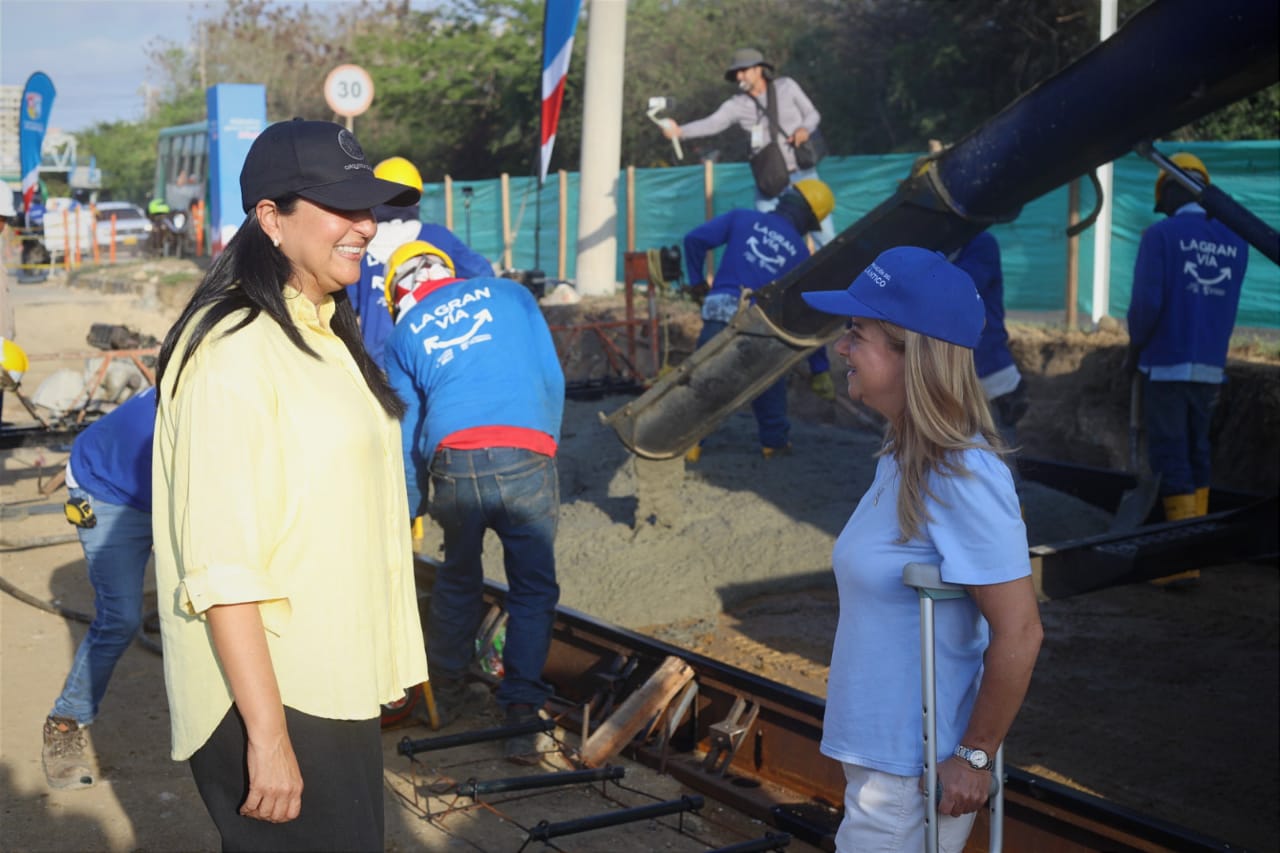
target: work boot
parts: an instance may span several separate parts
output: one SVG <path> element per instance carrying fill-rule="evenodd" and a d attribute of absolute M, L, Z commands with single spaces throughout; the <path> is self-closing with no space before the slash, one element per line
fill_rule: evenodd
<path fill-rule="evenodd" d="M 1209 511 L 1209 487 L 1201 487 L 1196 489 L 1194 493 L 1195 503 L 1195 508 L 1194 512 L 1196 517 L 1207 515 Z"/>
<path fill-rule="evenodd" d="M 1194 493 L 1186 494 L 1171 495 L 1163 497 L 1162 502 L 1166 521 L 1174 521 L 1188 519 L 1196 516 L 1196 497 Z"/>
<path fill-rule="evenodd" d="M 484 685 L 460 679 L 442 679 L 429 680 L 429 684 L 435 704 L 439 726 L 442 728 L 461 718 L 472 718 L 485 714 L 489 701 L 489 691 Z"/>
<path fill-rule="evenodd" d="M 507 761 L 520 765 L 531 766 L 539 763 L 541 756 L 538 743 L 539 733 L 535 732 L 512 736 L 505 740 L 504 751 Z M 512 726 L 540 720 L 538 710 L 533 704 L 514 703 L 506 707 L 504 718 L 504 726 Z"/>
<path fill-rule="evenodd" d="M 73 719 L 50 716 L 44 721 L 42 759 L 47 781 L 51 788 L 67 790 L 91 787 L 96 783 L 94 770 L 87 754 L 87 745 L 84 729 Z"/>
<path fill-rule="evenodd" d="M 782 456 L 788 456 L 791 452 L 791 446 L 790 443 L 782 447 L 761 447 L 762 457 L 767 460 Z"/>
<path fill-rule="evenodd" d="M 1197 496 L 1193 493 L 1166 496 L 1162 500 L 1166 521 L 1184 520 L 1197 517 Z M 1201 575 L 1200 569 L 1191 569 L 1151 580 L 1150 584 L 1167 589 L 1184 588 L 1197 585 Z M 1207 491 L 1204 499 L 1207 503 Z"/>
<path fill-rule="evenodd" d="M 835 393 L 834 383 L 830 372 L 823 372 L 812 375 L 810 383 L 811 391 L 820 398 L 829 402 L 834 402 L 836 398 Z"/>
<path fill-rule="evenodd" d="M 695 445 L 687 451 L 684 456 L 685 462 L 689 464 L 696 464 L 700 460 L 702 453 L 702 449 L 701 445 Z"/>

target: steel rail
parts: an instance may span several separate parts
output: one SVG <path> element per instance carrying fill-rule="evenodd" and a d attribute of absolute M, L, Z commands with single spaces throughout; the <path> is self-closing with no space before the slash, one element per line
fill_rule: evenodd
<path fill-rule="evenodd" d="M 637 663 L 622 690 L 638 688 L 668 655 L 680 656 L 694 671 L 699 690 L 688 720 L 681 725 L 671 744 L 676 756 L 666 755 L 665 770 L 690 788 L 805 841 L 831 850 L 843 798 L 844 778 L 840 765 L 818 752 L 825 700 L 741 669 L 562 607 L 558 609 L 545 677 L 556 686 L 557 698 L 566 702 L 561 724 L 574 722 L 575 709 L 592 701 L 601 680 L 595 675 L 615 671 L 619 658 Z M 1007 768 L 1005 836 L 1008 849 L 1069 853 L 1081 851 L 1227 851 L 1239 848 L 1185 827 L 1142 814 L 1017 768 Z M 701 766 L 710 744 L 710 725 L 723 719 L 740 697 L 761 708 L 748 734 L 723 775 L 708 773 Z M 658 768 L 664 756 L 657 746 L 634 743 L 627 749 L 633 759 Z M 499 584 L 486 583 L 486 595 L 500 606 L 505 591 Z M 974 831 L 975 840 L 987 837 L 984 825 Z"/>

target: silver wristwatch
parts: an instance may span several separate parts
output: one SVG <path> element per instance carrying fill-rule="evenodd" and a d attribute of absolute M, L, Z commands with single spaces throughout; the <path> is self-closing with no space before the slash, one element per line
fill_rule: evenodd
<path fill-rule="evenodd" d="M 953 754 L 963 760 L 971 767 L 976 770 L 983 771 L 987 771 L 992 769 L 992 760 L 986 751 L 979 749 L 972 749 L 959 744 L 955 749 Z"/>

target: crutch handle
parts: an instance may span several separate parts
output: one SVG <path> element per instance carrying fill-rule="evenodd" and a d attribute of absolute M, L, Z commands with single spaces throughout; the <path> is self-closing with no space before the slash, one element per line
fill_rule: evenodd
<path fill-rule="evenodd" d="M 919 595 L 936 600 L 962 598 L 967 594 L 964 586 L 946 582 L 941 579 L 940 567 L 932 564 L 914 562 L 906 564 L 903 571 L 903 584 L 916 589 Z"/>

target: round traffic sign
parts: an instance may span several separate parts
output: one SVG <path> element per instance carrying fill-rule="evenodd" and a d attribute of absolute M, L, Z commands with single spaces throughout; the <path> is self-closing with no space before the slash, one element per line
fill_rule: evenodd
<path fill-rule="evenodd" d="M 346 117 L 358 116 L 367 110 L 371 103 L 374 93 L 374 85 L 370 76 L 362 67 L 352 64 L 345 64 L 335 68 L 327 75 L 324 86 L 325 101 L 336 114 Z"/>

